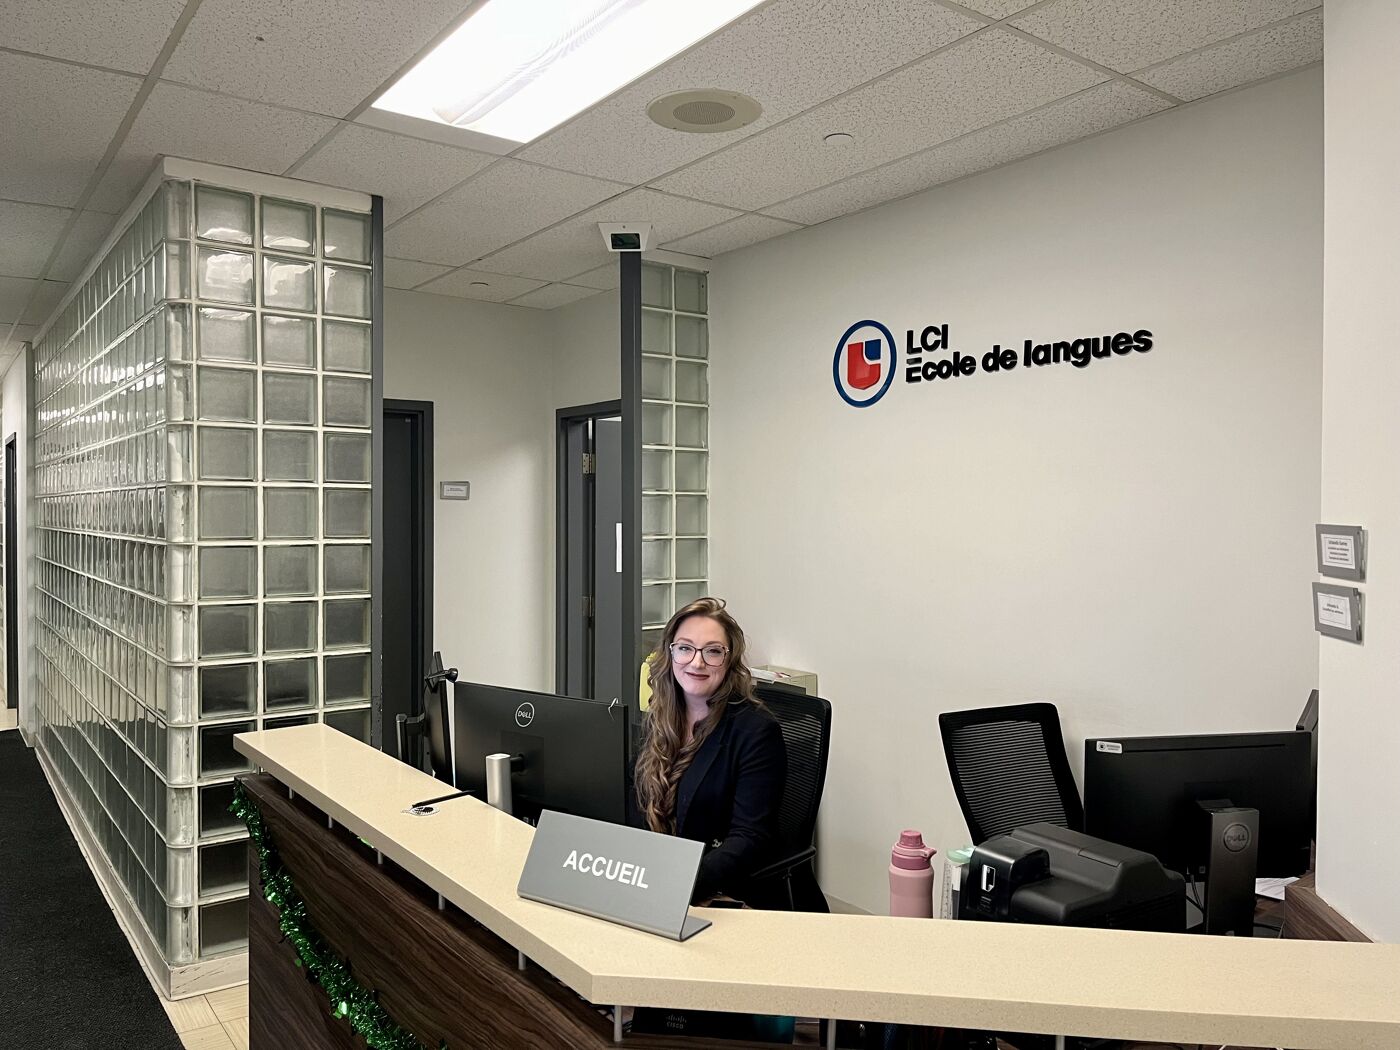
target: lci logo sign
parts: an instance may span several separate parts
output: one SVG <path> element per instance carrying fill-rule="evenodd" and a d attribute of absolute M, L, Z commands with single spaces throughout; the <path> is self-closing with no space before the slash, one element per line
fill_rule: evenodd
<path fill-rule="evenodd" d="M 892 333 L 884 325 L 872 320 L 863 320 L 848 328 L 837 344 L 833 365 L 833 375 L 837 391 L 846 402 L 855 407 L 867 407 L 876 403 L 888 391 L 897 369 L 896 350 Z"/>
<path fill-rule="evenodd" d="M 948 322 L 906 330 L 903 381 L 908 384 L 923 384 L 930 389 L 977 375 L 997 375 L 1066 364 L 1079 371 L 1098 361 L 1150 352 L 1156 340 L 1152 331 L 1143 327 L 1116 331 L 1100 329 L 1100 334 L 1049 340 L 1023 339 L 1020 348 L 995 342 L 982 356 L 952 347 Z M 848 404 L 859 409 L 873 405 L 885 396 L 899 371 L 898 352 L 891 330 L 875 320 L 862 320 L 848 327 L 838 342 L 833 363 L 833 379 L 838 394 Z"/>

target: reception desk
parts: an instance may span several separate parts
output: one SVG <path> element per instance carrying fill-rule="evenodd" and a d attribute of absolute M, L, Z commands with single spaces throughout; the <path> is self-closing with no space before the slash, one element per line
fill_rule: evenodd
<path fill-rule="evenodd" d="M 616 1034 L 606 1009 L 615 1006 L 669 1007 L 1163 1041 L 1326 1050 L 1393 1050 L 1400 1045 L 1400 946 L 1212 937 L 850 915 L 709 910 L 714 926 L 682 944 L 520 898 L 514 891 L 534 830 L 472 798 L 454 799 L 427 817 L 405 812 L 412 802 L 446 793 L 442 783 L 322 724 L 239 735 L 234 746 L 263 771 L 245 784 L 319 931 L 392 1016 L 428 1047 L 609 1047 Z M 255 863 L 250 905 L 250 1045 L 255 1050 L 356 1046 L 354 1036 L 295 965 L 291 947 L 279 941 L 276 910 L 258 893 Z M 663 1045 L 628 1034 L 625 1046 Z"/>

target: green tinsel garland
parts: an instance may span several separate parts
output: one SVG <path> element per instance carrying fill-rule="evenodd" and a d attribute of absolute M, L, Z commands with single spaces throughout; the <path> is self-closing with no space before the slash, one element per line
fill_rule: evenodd
<path fill-rule="evenodd" d="M 282 862 L 266 828 L 260 811 L 239 783 L 229 810 L 247 825 L 252 842 L 258 853 L 263 894 L 280 912 L 279 924 L 284 939 L 292 945 L 297 955 L 297 962 L 325 991 L 332 1005 L 332 1014 L 345 1019 L 354 1031 L 365 1039 L 367 1046 L 376 1050 L 422 1050 L 423 1046 L 411 1033 L 399 1025 L 378 1003 L 376 993 L 360 984 L 352 975 L 349 964 L 336 956 L 309 920 L 306 906 Z"/>

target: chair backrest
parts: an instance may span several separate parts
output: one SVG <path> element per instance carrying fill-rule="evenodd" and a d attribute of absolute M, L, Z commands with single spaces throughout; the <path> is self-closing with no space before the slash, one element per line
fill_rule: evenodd
<path fill-rule="evenodd" d="M 953 787 L 975 845 L 1037 820 L 1083 832 L 1083 807 L 1068 763 L 1056 707 L 1048 702 L 944 713 L 938 718 Z"/>
<path fill-rule="evenodd" d="M 785 853 L 797 852 L 812 845 L 827 768 L 830 742 L 831 706 L 828 701 L 792 687 L 768 683 L 757 683 L 755 689 L 756 695 L 779 722 L 786 749 L 787 773 L 779 810 L 779 833 L 781 848 Z"/>

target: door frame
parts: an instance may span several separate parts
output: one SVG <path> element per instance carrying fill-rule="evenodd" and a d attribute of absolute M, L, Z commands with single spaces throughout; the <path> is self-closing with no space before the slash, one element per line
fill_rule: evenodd
<path fill-rule="evenodd" d="M 422 649 L 414 655 L 414 666 L 417 679 L 421 680 L 425 674 L 434 646 L 434 589 L 433 585 L 434 543 L 434 451 L 433 428 L 434 402 L 384 398 L 381 417 L 391 415 L 408 416 L 416 419 L 422 445 L 418 471 L 422 497 L 418 543 L 419 552 L 414 570 L 420 581 L 418 617 L 422 627 Z M 385 740 L 392 739 L 392 726 L 385 733 Z"/>
<path fill-rule="evenodd" d="M 18 500 L 17 434 L 11 433 L 4 441 L 4 562 L 5 646 L 6 708 L 18 710 L 18 706 L 20 653 L 19 654 L 18 627 L 17 532 L 16 504 Z"/>
<path fill-rule="evenodd" d="M 555 690 L 562 696 L 566 691 L 566 620 L 568 600 L 567 589 L 568 569 L 568 544 L 563 541 L 567 534 L 569 512 L 567 474 L 567 432 L 573 425 L 586 420 L 621 416 L 621 400 L 612 400 L 556 409 L 555 471 L 556 475 L 555 518 L 556 581 L 555 594 Z"/>

